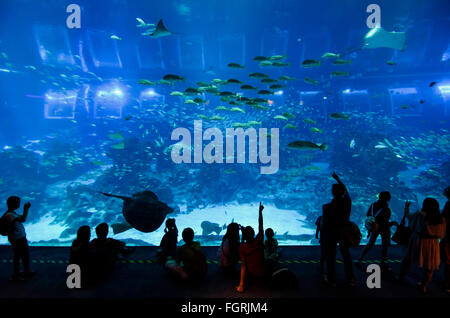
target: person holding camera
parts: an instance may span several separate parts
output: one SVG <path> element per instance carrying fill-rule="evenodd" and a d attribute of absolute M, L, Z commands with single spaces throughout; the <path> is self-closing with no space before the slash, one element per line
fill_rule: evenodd
<path fill-rule="evenodd" d="M 20 198 L 16 196 L 12 196 L 7 199 L 7 207 L 8 209 L 3 216 L 5 222 L 7 226 L 7 231 L 8 239 L 11 244 L 13 252 L 13 274 L 11 278 L 12 281 L 25 280 L 23 279 L 29 278 L 35 274 L 34 272 L 30 270 L 30 264 L 29 249 L 25 229 L 23 224 L 27 218 L 29 209 L 31 205 L 29 202 L 24 205 L 24 210 L 22 216 L 15 211 L 20 208 Z M 22 260 L 24 271 L 22 276 L 20 272 L 20 260 Z"/>

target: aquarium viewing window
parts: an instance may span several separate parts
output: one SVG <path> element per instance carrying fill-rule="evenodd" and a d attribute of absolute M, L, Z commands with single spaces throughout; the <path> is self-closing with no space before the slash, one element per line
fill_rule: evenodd
<path fill-rule="evenodd" d="M 70 17 L 66 4 L 51 0 L 42 0 L 43 9 L 30 0 L 21 0 L 24 10 L 12 0 L 2 0 L 13 10 L 0 27 L 0 107 L 2 111 L 0 144 L 0 189 L 3 199 L 16 192 L 31 199 L 32 209 L 30 220 L 35 230 L 30 235 L 30 245 L 71 245 L 78 227 L 84 224 L 94 227 L 103 220 L 108 223 L 113 237 L 134 245 L 160 245 L 167 218 L 176 218 L 180 236 L 185 227 L 192 228 L 201 245 L 220 246 L 227 225 L 233 222 L 257 227 L 256 211 L 260 201 L 266 206 L 265 226 L 273 228 L 280 245 L 318 245 L 314 230 L 323 205 L 331 199 L 332 172 L 336 171 L 348 186 L 352 199 L 352 219 L 363 232 L 363 244 L 367 243 L 365 216 L 368 208 L 381 190 L 390 190 L 392 216 L 396 221 L 401 216 L 405 199 L 411 199 L 418 207 L 423 196 L 434 196 L 443 204 L 442 189 L 449 180 L 449 81 L 448 36 L 442 22 L 424 8 L 430 6 L 439 13 L 437 4 L 423 4 L 420 19 L 385 0 L 380 3 L 382 23 L 376 27 L 367 21 L 370 14 L 356 1 L 330 5 L 328 1 L 307 4 L 294 1 L 203 1 L 127 1 L 79 0 L 81 20 Z M 149 190 L 174 211 L 165 214 L 158 210 L 153 231 L 145 232 L 126 224 L 122 201 L 98 192 L 128 196 Z M 269 157 L 273 137 L 279 168 L 274 174 L 261 174 L 261 162 L 237 162 L 238 150 L 214 161 L 227 130 L 235 132 L 234 140 L 245 140 L 244 149 L 249 149 L 250 135 L 266 141 Z M 172 153 L 198 149 L 208 162 L 174 162 Z M 202 131 L 189 141 L 171 139 L 176 128 L 194 137 L 194 123 L 201 123 Z M 52 219 L 52 233 L 44 231 Z M 17 178 L 10 174 L 15 168 L 18 172 Z M 0 243 L 7 243 L 6 237 L 0 237 Z"/>
<path fill-rule="evenodd" d="M 75 115 L 74 116 L 75 107 L 77 99 L 78 89 L 77 91 L 57 92 L 49 91 L 45 94 L 44 115 L 45 119 L 73 119 Z"/>
<path fill-rule="evenodd" d="M 60 26 L 44 25 L 36 25 L 34 28 L 34 35 L 38 49 L 39 54 L 43 62 L 49 64 L 55 63 L 58 64 L 74 64 L 75 62 L 71 50 L 68 32 L 66 28 Z"/>
<path fill-rule="evenodd" d="M 94 110 L 94 118 L 98 119 L 105 118 L 122 118 L 122 109 L 126 102 L 125 97 L 126 99 L 125 93 L 121 87 L 117 86 L 108 86 L 106 87 L 99 87 L 97 90 L 95 95 L 93 108 Z"/>

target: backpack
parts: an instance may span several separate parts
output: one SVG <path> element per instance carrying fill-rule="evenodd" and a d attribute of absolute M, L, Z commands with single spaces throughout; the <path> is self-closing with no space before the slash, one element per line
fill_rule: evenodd
<path fill-rule="evenodd" d="M 406 214 L 402 219 L 401 223 L 397 226 L 396 232 L 393 235 L 391 239 L 393 241 L 399 245 L 404 245 L 404 246 L 408 245 L 409 241 L 411 237 L 412 233 L 411 229 L 405 226 L 405 222 Z"/>
<path fill-rule="evenodd" d="M 0 219 L 0 235 L 5 236 L 7 236 L 9 234 L 10 230 L 10 225 L 6 219 L 5 215 L 6 217 L 7 211 Z"/>
<path fill-rule="evenodd" d="M 362 236 L 362 235 L 359 228 L 356 224 L 352 222 L 349 222 L 342 228 L 341 233 L 341 242 L 347 244 L 351 247 L 355 247 L 359 246 Z"/>
<path fill-rule="evenodd" d="M 376 220 L 376 216 L 381 212 L 383 208 L 379 209 L 378 211 L 374 213 L 373 208 L 374 210 L 374 202 L 371 206 L 371 215 L 367 217 L 366 221 L 365 222 L 365 226 L 368 232 L 374 232 L 378 231 L 379 227 L 379 225 Z"/>

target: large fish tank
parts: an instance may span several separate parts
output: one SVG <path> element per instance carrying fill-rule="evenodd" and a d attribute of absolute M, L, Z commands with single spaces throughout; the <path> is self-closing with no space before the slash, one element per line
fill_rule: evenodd
<path fill-rule="evenodd" d="M 423 199 L 429 195 L 444 203 L 443 189 L 450 184 L 450 78 L 449 1 L 376 1 L 379 9 L 367 10 L 372 1 L 229 0 L 225 1 L 195 0 L 188 1 L 92 0 L 61 1 L 1 0 L 0 8 L 0 197 L 5 211 L 7 196 L 17 195 L 32 204 L 26 225 L 27 237 L 32 245 L 70 245 L 80 225 L 123 223 L 122 200 L 103 196 L 99 191 L 126 196 L 149 189 L 171 207 L 179 230 L 191 226 L 202 245 L 218 245 L 230 221 L 257 227 L 259 201 L 264 204 L 264 226 L 273 228 L 280 245 L 316 245 L 315 222 L 322 210 L 322 205 L 331 199 L 332 172 L 336 171 L 347 186 L 353 201 L 351 220 L 360 226 L 365 241 L 364 219 L 367 209 L 383 189 L 391 192 L 392 220 L 400 221 L 405 200 L 412 200 L 415 208 L 419 208 Z M 263 161 L 250 162 L 249 137 L 243 163 L 236 162 L 240 150 L 227 154 L 215 148 L 219 163 L 194 162 L 194 144 L 204 150 L 211 141 L 201 137 L 209 127 L 223 132 L 224 150 L 226 128 L 255 129 L 259 141 L 267 139 L 268 153 L 280 160 L 272 173 L 262 173 Z M 163 223 L 155 232 L 144 233 L 134 229 L 110 235 L 131 245 L 158 245 L 164 232 Z M 191 144 L 181 149 L 171 137 L 176 128 L 186 128 L 192 135 Z M 191 151 L 192 163 L 176 163 L 171 154 Z M 76 9 L 67 7 L 73 2 L 81 9 L 80 20 L 76 19 Z M 194 120 L 201 121 L 202 127 L 194 132 Z M 0 243 L 7 244 L 6 237 L 0 237 Z M 156 27 L 161 19 L 165 28 Z M 267 128 L 266 133 L 258 133 L 260 128 Z"/>

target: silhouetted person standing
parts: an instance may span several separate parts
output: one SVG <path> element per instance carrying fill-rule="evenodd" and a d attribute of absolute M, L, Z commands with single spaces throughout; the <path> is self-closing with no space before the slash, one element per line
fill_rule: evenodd
<path fill-rule="evenodd" d="M 349 195 L 347 189 L 340 179 L 337 174 L 333 172 L 332 177 L 338 182 L 332 185 L 332 192 L 333 198 L 330 203 L 323 205 L 323 211 L 322 220 L 323 224 L 322 233 L 322 239 L 324 240 L 326 255 L 327 280 L 331 286 L 336 287 L 336 271 L 335 267 L 336 259 L 336 249 L 338 242 L 344 263 L 345 273 L 350 286 L 354 286 L 355 282 L 352 265 L 352 262 L 348 244 L 347 244 L 341 240 L 341 233 L 344 227 L 348 224 L 350 216 L 352 203 Z"/>
<path fill-rule="evenodd" d="M 405 214 L 408 219 L 408 223 L 412 233 L 408 246 L 407 252 L 401 263 L 400 273 L 398 279 L 401 283 L 409 271 L 411 264 L 416 264 L 423 269 L 423 279 L 421 283 L 422 292 L 426 293 L 434 271 L 439 269 L 441 259 L 440 255 L 439 240 L 445 236 L 446 226 L 446 222 L 440 213 L 438 201 L 433 198 L 428 197 L 423 202 L 421 211 L 411 214 L 409 212 L 410 201 L 405 203 Z"/>
<path fill-rule="evenodd" d="M 8 239 L 11 244 L 13 251 L 13 275 L 10 280 L 22 280 L 30 277 L 35 273 L 30 270 L 30 265 L 29 248 L 25 230 L 23 223 L 26 221 L 31 204 L 29 202 L 24 205 L 24 210 L 22 216 L 15 212 L 20 208 L 20 198 L 16 196 L 12 196 L 7 199 L 7 205 L 8 209 L 4 215 L 8 229 Z M 20 260 L 22 260 L 24 271 L 23 276 L 20 275 Z"/>
<path fill-rule="evenodd" d="M 371 216 L 375 218 L 377 225 L 376 231 L 371 232 L 369 241 L 362 252 L 359 258 L 358 263 L 359 267 L 361 262 L 370 249 L 374 246 L 379 235 L 381 236 L 382 242 L 381 267 L 391 270 L 390 268 L 386 267 L 385 260 L 386 262 L 387 253 L 390 242 L 391 235 L 390 226 L 397 222 L 390 223 L 391 211 L 388 204 L 391 198 L 391 194 L 387 191 L 384 191 L 379 194 L 379 198 L 377 202 L 372 203 L 369 208 L 367 213 L 367 217 Z"/>
<path fill-rule="evenodd" d="M 447 200 L 441 214 L 442 218 L 446 221 L 446 235 L 441 241 L 440 245 L 441 249 L 441 257 L 444 268 L 446 289 L 447 292 L 450 292 L 450 187 L 447 187 L 444 191 L 444 196 L 446 196 Z"/>

